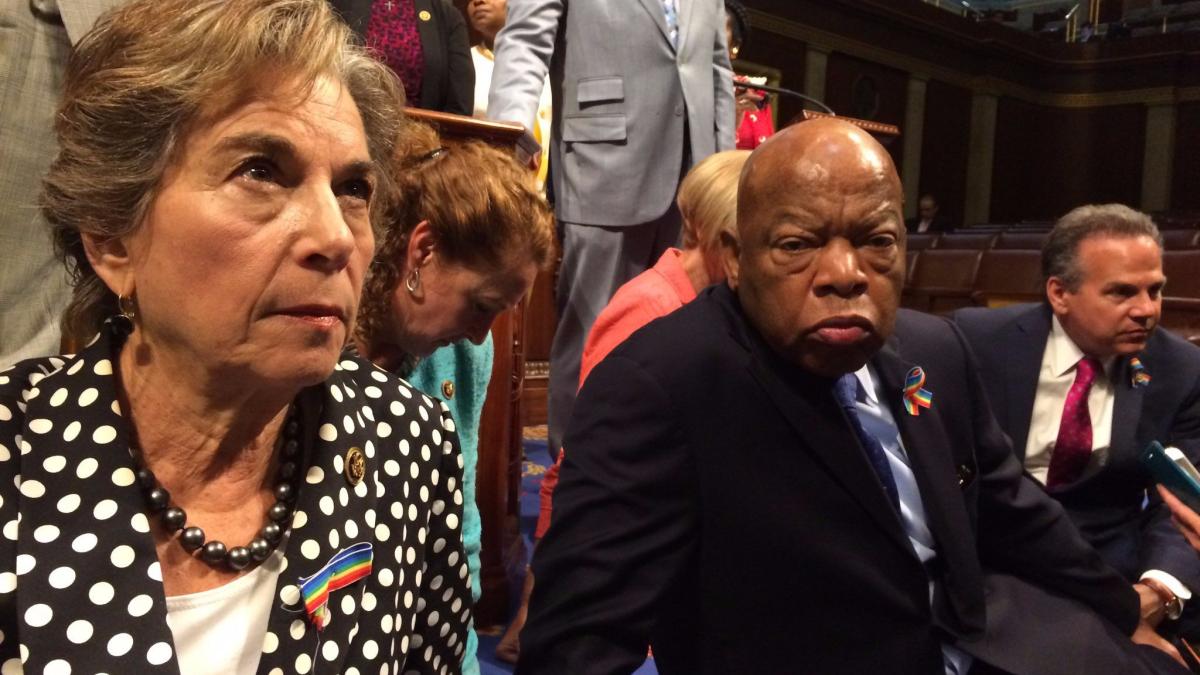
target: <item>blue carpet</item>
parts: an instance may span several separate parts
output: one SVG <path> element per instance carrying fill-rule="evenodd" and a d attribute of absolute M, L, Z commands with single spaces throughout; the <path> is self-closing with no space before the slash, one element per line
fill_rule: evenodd
<path fill-rule="evenodd" d="M 545 440 L 526 439 L 524 443 L 525 459 L 523 466 L 519 506 L 519 523 L 526 551 L 532 551 L 531 540 L 540 510 L 539 493 L 542 477 L 548 467 L 553 464 Z M 496 659 L 494 653 L 501 636 L 480 635 L 478 655 L 482 675 L 507 675 L 512 673 L 512 666 Z M 525 563 L 515 565 L 516 569 L 510 570 L 511 587 L 517 595 L 522 587 Z M 658 675 L 652 659 L 636 671 L 634 675 Z M 514 611 L 518 603 L 515 596 L 512 603 Z"/>

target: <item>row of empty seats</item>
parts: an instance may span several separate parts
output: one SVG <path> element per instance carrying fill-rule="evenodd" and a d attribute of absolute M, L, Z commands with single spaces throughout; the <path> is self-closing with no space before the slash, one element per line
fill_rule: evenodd
<path fill-rule="evenodd" d="M 908 251 L 908 276 L 902 300 L 902 306 L 943 315 L 966 306 L 1001 306 L 1018 302 L 1040 301 L 1044 295 L 1041 267 L 1041 251 L 1033 249 L 975 248 L 937 248 Z M 1164 272 L 1168 279 L 1163 302 L 1163 325 L 1200 345 L 1200 264 L 1200 247 L 1189 250 L 1166 250 L 1163 257 Z"/>
<path fill-rule="evenodd" d="M 910 233 L 907 238 L 907 248 L 910 252 L 930 249 L 949 250 L 965 249 L 970 250 L 1040 250 L 1045 242 L 1048 233 L 1043 230 L 1014 230 L 996 231 L 978 228 L 943 233 Z M 1165 250 L 1188 250 L 1200 248 L 1200 229 L 1161 229 Z"/>

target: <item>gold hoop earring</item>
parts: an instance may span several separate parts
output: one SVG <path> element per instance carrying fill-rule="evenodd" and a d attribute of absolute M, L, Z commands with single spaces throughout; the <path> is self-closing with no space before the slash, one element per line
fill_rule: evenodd
<path fill-rule="evenodd" d="M 405 289 L 411 294 L 415 295 L 420 286 L 420 279 L 419 268 L 414 267 L 405 280 Z"/>
<path fill-rule="evenodd" d="M 118 306 L 121 316 L 132 322 L 137 315 L 136 308 L 136 304 L 133 295 L 120 295 L 118 298 Z"/>
<path fill-rule="evenodd" d="M 112 330 L 119 334 L 128 335 L 133 331 L 134 325 L 134 318 L 137 316 L 135 299 L 132 294 L 128 296 L 124 295 L 119 295 L 117 299 L 118 313 L 111 321 Z"/>

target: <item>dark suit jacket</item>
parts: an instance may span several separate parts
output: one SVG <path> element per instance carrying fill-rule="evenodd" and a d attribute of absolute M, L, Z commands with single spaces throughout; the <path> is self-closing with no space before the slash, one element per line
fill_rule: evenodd
<path fill-rule="evenodd" d="M 945 216 L 937 215 L 933 219 L 926 233 L 944 232 L 953 229 L 953 226 Z M 919 216 L 904 220 L 906 228 L 909 233 L 916 233 L 921 220 Z"/>
<path fill-rule="evenodd" d="M 1133 388 L 1128 357 L 1119 361 L 1114 373 L 1115 394 L 1111 447 L 1104 467 L 1091 466 L 1079 481 L 1054 493 L 1088 541 L 1098 548 L 1106 560 L 1132 581 L 1148 568 L 1167 571 L 1195 591 L 1200 591 L 1200 566 L 1195 553 L 1170 522 L 1169 514 L 1153 494 L 1150 509 L 1143 511 L 1143 499 L 1152 481 L 1138 457 L 1152 439 L 1168 443 L 1200 439 L 1200 349 L 1162 329 L 1156 331 L 1139 357 L 1152 379 L 1146 387 Z M 1042 358 L 1051 326 L 1051 311 L 1046 304 L 1025 304 L 993 310 L 973 308 L 959 311 L 954 317 L 976 354 L 993 408 L 1001 425 L 1011 439 L 1017 457 L 1023 462 Z"/>
<path fill-rule="evenodd" d="M 470 46 L 466 25 L 461 13 L 447 0 L 412 0 L 419 18 L 422 12 L 429 12 L 430 20 L 418 20 L 418 30 L 423 52 L 424 66 L 420 101 L 408 101 L 409 106 L 470 116 L 473 112 L 474 98 L 474 68 L 470 54 Z M 365 37 L 373 0 L 330 0 L 332 4 L 355 33 Z"/>
<path fill-rule="evenodd" d="M 944 319 L 902 311 L 894 339 L 872 362 L 903 436 L 938 549 L 939 563 L 931 572 L 939 583 L 931 608 L 928 577 L 831 393 L 831 381 L 809 375 L 779 359 L 747 324 L 733 292 L 717 285 L 683 308 L 635 333 L 594 370 L 581 391 L 566 438 L 567 451 L 555 497 L 553 521 L 534 558 L 535 588 L 522 642 L 519 673 L 628 673 L 638 666 L 650 641 L 661 673 L 785 673 L 926 675 L 942 671 L 940 645 L 945 639 L 982 637 L 993 601 L 1007 597 L 1004 590 L 985 598 L 985 565 L 1084 602 L 1129 634 L 1138 618 L 1134 592 L 1080 537 L 1058 505 L 1025 476 L 993 418 L 962 339 Z M 934 404 L 915 417 L 904 413 L 900 395 L 905 374 L 915 363 L 925 367 Z M 1043 631 L 1035 616 L 1021 615 L 1015 632 Z M 1101 667 L 1094 672 L 1138 672 Z"/>

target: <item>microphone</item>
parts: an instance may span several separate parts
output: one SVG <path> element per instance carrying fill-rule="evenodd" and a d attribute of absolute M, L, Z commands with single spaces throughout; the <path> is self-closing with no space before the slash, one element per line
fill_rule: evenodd
<path fill-rule="evenodd" d="M 750 89 L 759 90 L 800 99 L 813 104 L 826 114 L 837 117 L 837 113 L 820 100 L 790 89 L 762 84 L 750 84 L 742 85 L 735 82 L 735 89 Z"/>

